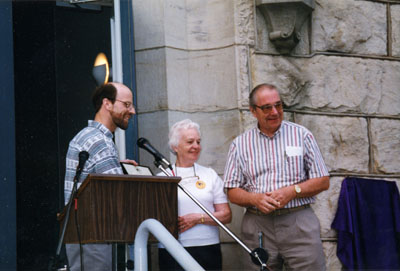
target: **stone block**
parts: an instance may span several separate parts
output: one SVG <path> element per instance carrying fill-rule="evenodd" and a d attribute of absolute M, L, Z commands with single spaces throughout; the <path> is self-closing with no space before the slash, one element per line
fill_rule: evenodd
<path fill-rule="evenodd" d="M 254 46 L 255 42 L 255 30 L 254 19 L 255 13 L 254 1 L 244 0 L 236 0 L 232 2 L 234 2 L 235 17 L 234 16 L 235 22 L 235 43 L 238 44 Z"/>
<path fill-rule="evenodd" d="M 142 113 L 138 114 L 138 136 L 148 139 L 151 144 L 172 163 L 174 160 L 174 156 L 169 150 L 168 145 L 169 121 L 169 117 L 166 111 L 156 111 L 158 112 Z M 161 171 L 154 166 L 154 158 L 151 154 L 144 150 L 140 148 L 139 151 L 139 164 L 150 167 L 150 168 L 154 174 L 155 174 Z"/>
<path fill-rule="evenodd" d="M 262 83 L 267 83 L 275 85 L 281 93 L 281 99 L 286 103 L 284 104 L 291 106 L 300 103 L 300 99 L 299 94 L 303 93 L 311 80 L 304 66 L 304 63 L 299 65 L 293 58 L 285 58 L 254 53 L 251 56 L 251 62 L 252 86 L 254 87 Z"/>
<path fill-rule="evenodd" d="M 371 145 L 373 152 L 373 165 L 375 173 L 395 173 L 399 174 L 400 172 L 399 164 L 400 142 L 400 120 L 390 119 L 372 119 L 370 131 L 371 135 Z"/>
<path fill-rule="evenodd" d="M 331 51 L 347 53 L 364 54 L 383 55 L 387 55 L 387 28 L 386 3 L 381 3 L 369 1 L 327 0 L 316 0 L 316 7 L 313 15 L 312 32 L 312 43 L 313 51 Z"/>
<path fill-rule="evenodd" d="M 213 0 L 205 2 L 201 0 L 186 1 L 182 0 L 152 0 L 146 1 L 140 0 L 138 1 L 133 1 L 135 41 L 135 50 L 139 50 L 164 46 L 175 48 L 195 50 L 216 48 L 230 46 L 234 44 L 235 37 L 234 14 L 234 1 Z"/>
<path fill-rule="evenodd" d="M 231 243 L 223 243 L 221 244 L 222 256 L 223 265 L 222 270 L 231 271 L 243 271 L 241 260 L 244 257 L 249 257 L 248 254 L 244 256 L 243 250 L 244 250 L 239 244 L 230 242 Z"/>
<path fill-rule="evenodd" d="M 133 17 L 134 23 L 133 23 L 135 38 L 135 50 L 165 46 L 165 33 L 164 26 L 165 20 L 164 11 L 164 0 L 139 0 L 135 1 L 132 1 L 134 15 Z"/>
<path fill-rule="evenodd" d="M 165 46 L 176 48 L 187 49 L 188 41 L 188 30 L 186 0 L 164 0 L 164 20 L 163 24 L 165 33 Z"/>
<path fill-rule="evenodd" d="M 275 84 L 281 92 L 282 100 L 289 106 L 296 109 L 309 109 L 334 112 L 343 112 L 371 114 L 400 115 L 398 108 L 400 108 L 400 63 L 391 61 L 325 56 L 317 56 L 309 59 L 272 57 L 255 53 L 252 57 L 252 76 L 253 86 L 263 82 L 267 82 Z"/>
<path fill-rule="evenodd" d="M 235 56 L 236 74 L 237 88 L 238 104 L 239 108 L 248 108 L 249 104 L 248 99 L 250 91 L 251 86 L 250 85 L 250 81 L 249 58 L 249 48 L 246 46 L 235 46 Z"/>
<path fill-rule="evenodd" d="M 234 44 L 235 32 L 234 17 L 234 1 L 214 0 L 207 1 L 199 0 L 192 0 L 190 1 L 186 1 L 186 23 L 187 49 L 195 50 L 200 49 L 207 49 L 225 47 Z"/>
<path fill-rule="evenodd" d="M 190 52 L 166 48 L 142 51 L 136 53 L 136 63 L 138 112 L 143 113 L 158 110 L 164 110 L 169 109 L 174 110 L 191 112 L 204 111 L 216 111 L 237 108 L 237 94 L 235 58 L 235 48 L 229 46 L 229 48 L 207 51 L 194 51 Z"/>
<path fill-rule="evenodd" d="M 137 98 L 137 111 L 141 113 L 150 112 L 156 110 L 166 110 L 168 106 L 167 79 L 166 68 L 166 53 L 165 48 L 158 49 L 138 52 L 135 55 Z"/>
<path fill-rule="evenodd" d="M 318 145 L 323 156 L 326 164 L 329 170 L 338 172 L 342 171 L 349 172 L 368 173 L 369 151 L 368 153 L 369 146 L 367 124 L 366 120 L 362 118 L 315 116 L 316 115 L 308 115 L 296 114 L 295 119 L 297 123 L 306 127 L 312 132 L 318 143 Z"/>
<path fill-rule="evenodd" d="M 337 234 L 335 230 L 330 227 L 336 214 L 341 187 L 342 182 L 345 177 L 330 177 L 330 186 L 328 190 L 322 192 L 316 196 L 316 202 L 312 206 L 313 209 L 320 221 L 321 229 L 321 237 L 323 240 L 327 238 L 336 238 Z"/>
<path fill-rule="evenodd" d="M 184 51 L 172 49 L 167 49 L 167 54 L 166 58 L 167 64 L 167 71 L 168 107 L 172 110 L 192 112 L 203 111 L 216 111 L 237 108 L 237 84 L 236 79 L 235 50 L 234 46 L 221 49 L 201 51 Z"/>
<path fill-rule="evenodd" d="M 230 207 L 232 212 L 232 219 L 231 223 L 227 224 L 226 225 L 227 228 L 234 234 L 238 237 L 241 238 L 241 225 L 243 217 L 246 209 L 238 205 L 230 203 Z M 223 230 L 221 228 L 220 231 L 220 240 L 223 242 L 235 242 L 233 238 Z"/>
<path fill-rule="evenodd" d="M 391 24 L 392 28 L 391 32 L 392 36 L 392 45 L 391 43 L 392 49 L 392 55 L 396 57 L 400 57 L 400 5 L 392 5 L 390 6 L 391 14 Z"/>

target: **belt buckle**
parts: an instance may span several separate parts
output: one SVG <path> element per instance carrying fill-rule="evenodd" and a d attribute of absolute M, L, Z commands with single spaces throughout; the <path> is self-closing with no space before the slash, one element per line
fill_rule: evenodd
<path fill-rule="evenodd" d="M 277 210 L 276 210 L 272 212 L 273 216 L 278 216 L 290 213 L 290 209 L 279 209 Z"/>

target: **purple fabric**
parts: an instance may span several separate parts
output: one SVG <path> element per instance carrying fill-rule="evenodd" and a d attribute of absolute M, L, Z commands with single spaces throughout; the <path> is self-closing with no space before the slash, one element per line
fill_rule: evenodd
<path fill-rule="evenodd" d="M 337 230 L 338 235 L 337 254 L 338 257 L 346 269 L 365 269 L 388 270 L 400 270 L 400 203 L 399 192 L 395 182 L 379 180 L 355 178 L 347 178 L 343 180 L 339 199 L 337 212 L 331 227 Z"/>

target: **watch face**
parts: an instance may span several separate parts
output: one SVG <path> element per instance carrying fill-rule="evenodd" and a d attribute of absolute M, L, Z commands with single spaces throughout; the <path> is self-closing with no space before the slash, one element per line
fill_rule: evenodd
<path fill-rule="evenodd" d="M 296 193 L 300 193 L 301 192 L 301 188 L 297 185 L 295 185 L 295 189 Z"/>

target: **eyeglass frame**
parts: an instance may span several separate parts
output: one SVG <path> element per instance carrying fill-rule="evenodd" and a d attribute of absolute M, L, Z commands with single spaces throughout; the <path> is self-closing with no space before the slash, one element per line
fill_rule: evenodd
<path fill-rule="evenodd" d="M 260 106 L 256 105 L 253 106 L 260 109 L 263 111 L 263 113 L 267 114 L 271 113 L 273 108 L 274 108 L 278 111 L 283 109 L 283 102 L 281 101 L 279 101 L 272 105 L 268 104 Z"/>
<path fill-rule="evenodd" d="M 124 104 L 127 110 L 128 109 L 134 108 L 133 103 L 120 100 L 116 99 L 114 100 L 117 101 L 118 101 Z"/>

